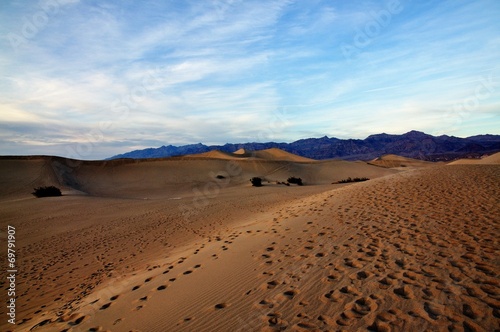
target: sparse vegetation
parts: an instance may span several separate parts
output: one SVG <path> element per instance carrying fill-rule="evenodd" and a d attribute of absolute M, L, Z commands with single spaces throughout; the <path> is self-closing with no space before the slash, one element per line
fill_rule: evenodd
<path fill-rule="evenodd" d="M 252 184 L 252 186 L 259 187 L 263 186 L 262 185 L 262 179 L 259 177 L 254 177 L 250 179 L 250 181 Z"/>
<path fill-rule="evenodd" d="M 357 177 L 353 178 L 349 177 L 346 179 L 344 179 L 333 183 L 341 184 L 339 183 L 343 183 L 360 182 L 361 182 L 369 180 L 369 178 L 363 177 Z"/>
<path fill-rule="evenodd" d="M 287 182 L 291 184 L 296 184 L 300 186 L 302 186 L 303 185 L 302 180 L 301 178 L 291 177 L 287 179 Z"/>
<path fill-rule="evenodd" d="M 54 186 L 44 186 L 46 187 L 42 187 L 34 188 L 34 192 L 31 194 L 38 198 L 45 197 L 49 197 L 62 196 L 60 189 Z"/>

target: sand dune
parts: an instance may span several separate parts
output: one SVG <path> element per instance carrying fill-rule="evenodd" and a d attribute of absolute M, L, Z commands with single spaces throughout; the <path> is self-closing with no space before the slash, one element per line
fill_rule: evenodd
<path fill-rule="evenodd" d="M 392 168 L 402 168 L 404 167 L 417 168 L 433 166 L 437 165 L 437 163 L 429 162 L 400 156 L 391 154 L 388 154 L 375 159 L 369 162 L 369 164 L 383 167 Z"/>
<path fill-rule="evenodd" d="M 498 329 L 500 320 L 500 294 L 499 265 L 500 167 L 493 165 L 459 165 L 428 167 L 403 172 L 357 162 L 334 161 L 302 162 L 262 159 L 230 160 L 203 158 L 171 158 L 167 160 L 92 162 L 75 163 L 58 158 L 4 159 L 0 160 L 0 209 L 3 230 L 9 224 L 15 224 L 18 231 L 18 324 L 15 331 L 323 331 L 413 331 L 417 330 L 488 331 Z M 307 185 L 303 187 L 268 184 L 261 188 L 251 188 L 247 179 L 253 175 L 280 181 L 291 175 L 303 176 Z M 67 195 L 57 198 L 36 199 L 28 195 L 33 185 L 53 184 L 62 180 Z M 348 185 L 332 185 L 328 183 L 348 176 L 370 176 L 370 181 Z M 2 321 L 1 330 L 13 330 Z M 0 315 L 5 316 L 5 308 L 0 308 Z"/>
<path fill-rule="evenodd" d="M 239 155 L 249 155 L 251 152 L 248 151 L 243 148 L 240 149 L 234 152 L 234 154 Z"/>
<path fill-rule="evenodd" d="M 224 152 L 219 150 L 216 150 L 198 154 L 187 155 L 183 157 L 190 158 L 204 158 L 225 159 L 229 159 L 231 160 L 249 158 L 255 159 L 272 160 L 280 161 L 303 162 L 314 162 L 315 160 L 299 156 L 285 151 L 277 148 L 272 148 L 263 150 L 255 151 L 248 151 L 244 149 L 240 149 L 233 153 Z"/>
<path fill-rule="evenodd" d="M 255 151 L 251 154 L 255 157 L 270 160 L 283 160 L 297 162 L 311 162 L 315 160 L 308 158 L 299 156 L 285 151 L 280 149 L 275 148 L 271 148 L 265 150 Z"/>
<path fill-rule="evenodd" d="M 492 155 L 479 159 L 460 159 L 449 163 L 449 165 L 461 165 L 465 164 L 478 165 L 499 165 L 500 163 L 500 152 L 499 152 Z"/>
<path fill-rule="evenodd" d="M 0 175 L 0 197 L 17 193 L 24 197 L 33 187 L 52 184 L 61 186 L 67 194 L 77 192 L 95 196 L 139 198 L 169 197 L 192 192 L 193 185 L 220 182 L 227 186 L 247 186 L 251 177 L 258 176 L 269 182 L 284 181 L 291 176 L 301 177 L 308 185 L 328 184 L 346 177 L 365 176 L 373 178 L 392 174 L 396 171 L 383 169 L 361 162 L 331 161 L 303 161 L 308 159 L 275 150 L 260 150 L 255 158 L 218 158 L 229 154 L 213 150 L 207 154 L 195 155 L 174 158 L 139 160 L 126 159 L 107 161 L 78 161 L 52 157 L 0 159 L 2 171 Z M 222 175 L 225 179 L 216 179 Z M 295 160 L 278 159 L 287 158 Z"/>
<path fill-rule="evenodd" d="M 183 157 L 188 158 L 203 158 L 220 159 L 231 160 L 236 159 L 240 159 L 245 156 L 244 155 L 244 154 L 231 153 L 225 152 L 218 150 L 215 150 L 203 153 L 202 153 L 183 156 Z"/>

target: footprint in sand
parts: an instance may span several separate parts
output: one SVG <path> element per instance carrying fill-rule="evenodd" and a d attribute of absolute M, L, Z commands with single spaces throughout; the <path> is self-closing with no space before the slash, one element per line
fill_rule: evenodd
<path fill-rule="evenodd" d="M 354 268 L 361 268 L 362 266 L 358 261 L 347 258 L 344 259 L 344 264 L 349 267 Z"/>
<path fill-rule="evenodd" d="M 325 294 L 324 293 L 324 297 L 333 302 L 339 302 L 341 297 L 340 295 L 335 293 L 334 290 L 332 290 Z"/>
<path fill-rule="evenodd" d="M 266 316 L 271 318 L 268 319 L 268 323 L 270 327 L 273 327 L 273 332 L 274 330 L 275 329 L 280 330 L 278 331 L 284 330 L 288 327 L 288 323 L 281 318 L 281 314 L 279 313 L 270 313 Z"/>
<path fill-rule="evenodd" d="M 104 310 L 110 307 L 112 303 L 110 302 L 107 303 L 101 306 L 99 310 Z"/>
<path fill-rule="evenodd" d="M 260 306 L 262 306 L 268 308 L 272 308 L 274 307 L 274 303 L 271 301 L 264 299 L 262 300 L 257 304 Z"/>
<path fill-rule="evenodd" d="M 217 304 L 213 307 L 217 310 L 223 309 L 227 307 L 228 305 L 225 303 L 221 303 Z"/>
<path fill-rule="evenodd" d="M 82 316 L 78 318 L 73 322 L 71 322 L 68 324 L 75 326 L 73 325 L 78 325 L 83 322 L 83 321 L 86 317 L 87 316 Z"/>
<path fill-rule="evenodd" d="M 409 287 L 405 285 L 399 288 L 394 289 L 394 293 L 399 296 L 405 299 L 410 299 L 414 298 L 414 296 L 413 292 L 410 287 Z"/>
<path fill-rule="evenodd" d="M 276 287 L 278 284 L 279 286 L 279 282 L 276 281 L 276 280 L 272 280 L 274 281 L 267 282 L 266 287 L 267 285 L 267 289 L 272 289 Z"/>
<path fill-rule="evenodd" d="M 287 298 L 291 300 L 299 293 L 295 290 L 288 290 L 290 291 L 286 291 L 282 294 Z"/>
<path fill-rule="evenodd" d="M 301 329 L 310 330 L 317 330 L 317 326 L 313 324 L 305 322 L 301 322 L 295 325 Z"/>
<path fill-rule="evenodd" d="M 340 289 L 341 294 L 342 293 L 352 295 L 359 295 L 359 293 L 354 287 L 350 286 L 345 286 Z"/>
<path fill-rule="evenodd" d="M 374 300 L 369 297 L 364 297 L 357 299 L 354 303 L 347 305 L 346 308 L 350 310 L 357 315 L 361 317 L 367 315 L 367 314 L 376 310 L 378 306 Z"/>

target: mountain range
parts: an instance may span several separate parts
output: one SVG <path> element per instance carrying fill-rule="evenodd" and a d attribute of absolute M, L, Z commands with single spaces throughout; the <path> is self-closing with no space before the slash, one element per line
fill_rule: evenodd
<path fill-rule="evenodd" d="M 393 135 L 384 133 L 369 136 L 365 139 L 340 139 L 332 137 L 310 138 L 298 140 L 291 143 L 268 142 L 264 143 L 244 143 L 217 145 L 208 146 L 200 143 L 180 146 L 171 145 L 132 151 L 127 153 L 116 155 L 108 159 L 130 158 L 134 159 L 159 158 L 201 153 L 216 150 L 232 153 L 240 149 L 251 151 L 273 148 L 278 148 L 297 155 L 318 160 L 338 158 L 346 160 L 371 160 L 386 154 L 396 154 L 401 156 L 430 161 L 447 161 L 462 158 L 477 158 L 485 154 L 489 154 L 500 151 L 500 135 L 480 135 L 463 138 L 445 135 L 434 136 L 418 131 L 411 131 L 400 135 Z"/>

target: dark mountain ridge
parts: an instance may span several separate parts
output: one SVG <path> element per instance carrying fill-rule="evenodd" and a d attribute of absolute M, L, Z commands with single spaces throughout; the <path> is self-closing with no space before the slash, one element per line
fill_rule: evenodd
<path fill-rule="evenodd" d="M 483 155 L 500 151 L 500 135 L 479 135 L 463 138 L 445 135 L 434 136 L 418 131 L 411 131 L 401 135 L 395 135 L 383 133 L 369 136 L 365 139 L 342 139 L 325 137 L 303 139 L 290 143 L 267 142 L 263 143 L 244 143 L 217 145 L 208 146 L 201 143 L 181 146 L 175 146 L 171 145 L 134 151 L 114 156 L 108 159 L 129 158 L 135 159 L 154 158 L 159 158 L 200 153 L 216 150 L 232 153 L 242 148 L 251 151 L 273 148 L 278 148 L 305 157 L 320 160 L 338 158 L 348 160 L 371 160 L 385 154 L 394 154 L 406 157 L 430 161 L 448 161 L 460 158 L 478 158 Z"/>

